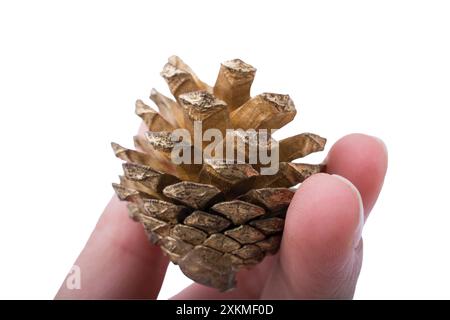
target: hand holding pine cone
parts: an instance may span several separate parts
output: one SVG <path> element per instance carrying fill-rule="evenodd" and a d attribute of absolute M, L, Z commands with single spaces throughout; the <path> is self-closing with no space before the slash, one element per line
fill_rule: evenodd
<path fill-rule="evenodd" d="M 140 151 L 127 149 L 117 144 L 112 144 L 116 156 L 123 160 L 124 175 L 120 177 L 120 183 L 113 186 L 119 198 L 127 202 L 131 218 L 142 223 L 152 242 L 160 246 L 172 262 L 179 265 L 184 274 L 196 282 L 223 290 L 235 287 L 235 274 L 241 267 L 250 267 L 258 263 L 268 254 L 273 254 L 278 250 L 283 229 L 285 214 L 293 195 L 291 188 L 313 174 L 323 170 L 322 166 L 290 162 L 314 152 L 323 150 L 326 140 L 317 135 L 306 132 L 277 142 L 271 136 L 264 142 L 252 138 L 252 132 L 263 129 L 278 129 L 294 119 L 296 112 L 294 104 L 288 95 L 265 93 L 250 98 L 250 89 L 257 69 L 237 59 L 222 63 L 215 86 L 211 87 L 201 81 L 180 58 L 172 56 L 164 67 L 161 74 L 167 82 L 175 100 L 170 99 L 153 89 L 150 97 L 159 109 L 159 113 L 139 100 L 136 103 L 136 112 L 143 120 L 148 129 L 144 137 L 139 135 L 134 138 L 135 145 Z M 172 155 L 179 142 L 174 133 L 179 129 L 185 129 L 195 137 L 198 122 L 203 133 L 209 129 L 215 129 L 228 138 L 228 129 L 244 129 L 232 133 L 233 146 L 232 153 L 245 162 L 228 158 L 229 150 L 223 151 L 228 156 L 221 160 L 216 157 L 223 147 L 215 148 L 211 156 L 205 151 L 209 148 L 205 143 L 184 145 L 184 156 L 189 150 L 188 162 L 174 164 Z M 269 149 L 276 146 L 271 152 L 277 152 L 279 162 L 277 171 L 272 174 L 261 174 L 268 164 L 259 160 L 251 162 L 251 150 Z M 200 153 L 200 161 L 194 161 Z"/>

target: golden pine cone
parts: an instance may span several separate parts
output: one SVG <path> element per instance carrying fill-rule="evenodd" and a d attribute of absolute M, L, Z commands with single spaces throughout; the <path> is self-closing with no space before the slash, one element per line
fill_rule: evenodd
<path fill-rule="evenodd" d="M 314 152 L 323 150 L 326 139 L 312 133 L 304 133 L 278 141 L 270 137 L 265 143 L 251 137 L 251 129 L 278 129 L 292 120 L 296 113 L 294 104 L 288 95 L 265 93 L 250 98 L 250 88 L 257 69 L 238 59 L 222 63 L 215 86 L 211 87 L 200 80 L 180 58 L 172 55 L 161 73 L 176 100 L 172 100 L 153 89 L 149 98 L 158 106 L 159 113 L 140 100 L 136 101 L 136 112 L 143 120 L 149 131 L 143 136 L 139 135 L 134 137 L 135 146 L 139 151 L 127 149 L 117 144 L 112 144 L 116 156 L 124 161 L 124 175 L 120 177 L 120 183 L 113 186 L 119 198 L 127 202 L 131 218 L 142 223 L 152 242 L 160 246 L 173 263 L 178 264 L 184 274 L 196 282 L 223 290 L 236 286 L 235 274 L 241 267 L 250 267 L 260 262 L 266 255 L 275 253 L 279 247 L 284 224 L 284 217 L 294 192 L 291 188 L 313 174 L 324 170 L 321 165 L 304 164 L 290 162 Z M 175 129 L 183 128 L 195 135 L 195 121 L 201 121 L 203 133 L 206 129 L 215 128 L 225 135 L 227 129 L 238 129 L 249 130 L 248 134 L 237 131 L 231 134 L 236 144 L 233 150 L 233 159 L 219 159 L 200 153 L 200 162 L 195 162 L 194 156 L 199 151 L 205 151 L 205 143 L 187 145 L 192 164 L 184 163 L 174 164 L 171 155 L 179 139 L 174 137 Z M 263 175 L 261 169 L 268 166 L 259 161 L 249 161 L 252 148 L 269 148 L 272 144 L 277 146 L 276 150 L 279 156 L 279 168 L 275 174 Z M 233 160 L 240 153 L 244 161 Z M 236 148 L 240 144 L 246 147 L 244 151 Z"/>

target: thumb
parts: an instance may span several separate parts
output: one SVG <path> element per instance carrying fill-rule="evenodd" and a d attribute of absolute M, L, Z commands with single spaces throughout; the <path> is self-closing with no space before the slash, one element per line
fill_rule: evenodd
<path fill-rule="evenodd" d="M 263 291 L 262 297 L 268 299 L 309 299 L 352 298 L 354 292 L 362 261 L 362 248 L 361 233 L 364 222 L 364 212 L 361 197 L 357 189 L 346 179 L 336 175 L 318 174 L 311 177 L 304 182 L 296 193 L 287 212 L 286 223 L 278 261 Z"/>

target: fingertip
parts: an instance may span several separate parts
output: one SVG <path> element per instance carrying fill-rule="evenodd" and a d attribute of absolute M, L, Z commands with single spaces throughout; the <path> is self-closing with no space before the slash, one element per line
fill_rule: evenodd
<path fill-rule="evenodd" d="M 327 172 L 331 174 L 336 174 L 346 178 L 358 189 L 361 195 L 365 210 L 366 217 L 372 209 L 381 190 L 388 165 L 388 157 L 387 148 L 384 142 L 379 138 L 363 134 L 354 133 L 346 136 L 337 141 L 331 148 L 327 157 Z"/>
<path fill-rule="evenodd" d="M 358 273 L 360 264 L 356 263 L 358 258 L 358 251 L 355 245 L 362 246 L 359 240 L 363 219 L 363 208 L 361 199 L 357 189 L 346 179 L 338 176 L 321 173 L 312 176 L 305 181 L 296 192 L 287 213 L 285 226 L 278 263 L 274 273 L 269 280 L 263 293 L 263 298 L 281 298 L 294 297 L 298 299 L 333 298 L 351 297 L 354 291 L 355 277 Z"/>
<path fill-rule="evenodd" d="M 347 180 L 338 176 L 321 173 L 311 177 L 304 182 L 294 196 L 287 214 L 281 254 L 281 258 L 293 262 L 288 264 L 293 266 L 299 261 L 306 261 L 307 265 L 311 265 L 323 267 L 339 265 L 352 251 L 360 235 L 363 222 L 363 208 L 361 198 L 357 189 Z"/>

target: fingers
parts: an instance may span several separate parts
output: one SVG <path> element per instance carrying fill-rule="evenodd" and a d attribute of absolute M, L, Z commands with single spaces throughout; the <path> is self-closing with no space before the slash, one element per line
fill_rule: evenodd
<path fill-rule="evenodd" d="M 272 275 L 263 291 L 262 298 L 352 298 L 362 262 L 362 248 L 361 231 L 363 223 L 373 207 L 382 187 L 387 167 L 387 151 L 383 142 L 376 138 L 360 134 L 352 134 L 341 139 L 332 147 L 327 158 L 327 171 L 338 176 L 322 174 L 316 175 L 305 181 L 297 192 L 288 211 L 279 262 L 275 267 Z M 361 219 L 361 212 L 364 212 L 365 218 Z"/>
<path fill-rule="evenodd" d="M 64 282 L 56 296 L 57 299 L 121 299 L 144 298 L 156 298 L 160 289 L 168 263 L 167 258 L 162 255 L 160 249 L 149 242 L 141 224 L 132 221 L 128 216 L 126 205 L 114 196 L 105 210 L 85 247 L 79 256 L 75 264 L 81 269 L 81 289 L 68 289 Z"/>
<path fill-rule="evenodd" d="M 329 153 L 326 161 L 327 167 L 327 172 L 331 174 L 337 174 L 346 178 L 354 184 L 361 194 L 366 216 L 367 217 L 374 205 L 382 187 L 387 168 L 387 151 L 386 147 L 382 141 L 376 138 L 367 135 L 359 134 L 352 134 L 342 138 L 334 144 Z"/>
<path fill-rule="evenodd" d="M 351 183 L 341 177 L 325 174 L 318 174 L 311 177 L 304 182 L 296 193 L 288 210 L 279 261 L 262 294 L 262 298 L 277 299 L 292 298 L 296 299 L 337 298 L 351 298 L 354 290 L 359 269 L 358 253 L 362 226 L 364 221 L 362 201 L 358 191 Z"/>
<path fill-rule="evenodd" d="M 197 284 L 190 286 L 174 298 L 192 299 L 223 298 L 333 298 L 350 298 L 353 294 L 362 261 L 362 243 L 360 232 L 362 226 L 361 211 L 361 199 L 366 217 L 372 208 L 381 189 L 387 168 L 387 153 L 385 145 L 376 138 L 360 134 L 353 134 L 340 139 L 331 149 L 327 158 L 327 172 L 341 175 L 351 181 L 336 176 L 320 175 L 314 176 L 304 182 L 293 200 L 287 216 L 285 231 L 278 261 L 276 256 L 270 259 L 269 267 L 255 268 L 238 274 L 238 288 L 231 292 L 221 293 Z M 248 286 L 255 290 L 247 290 Z M 252 274 L 252 270 L 258 270 Z"/>

